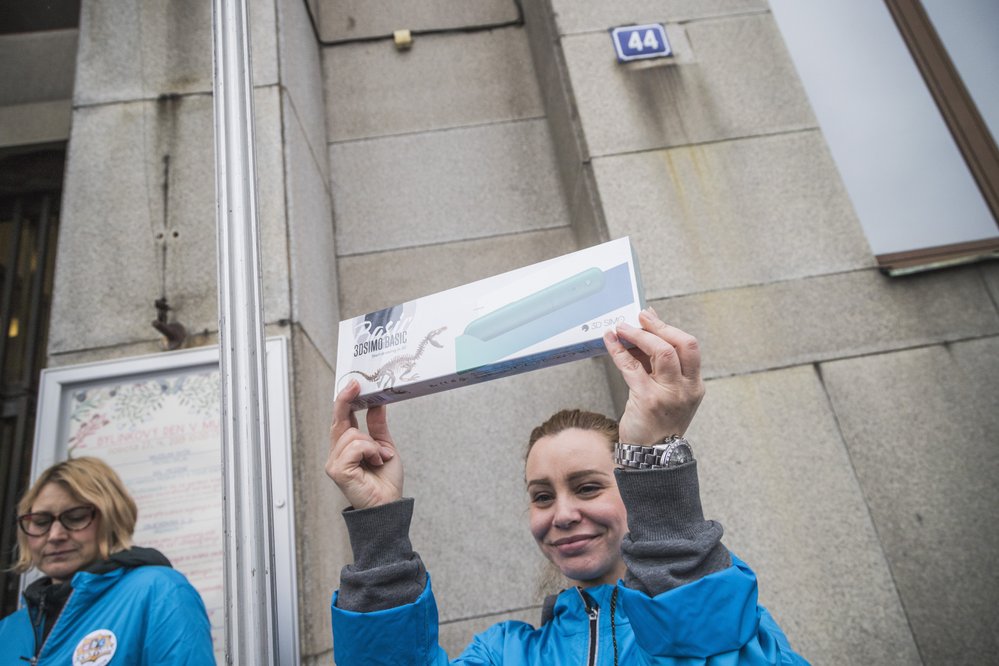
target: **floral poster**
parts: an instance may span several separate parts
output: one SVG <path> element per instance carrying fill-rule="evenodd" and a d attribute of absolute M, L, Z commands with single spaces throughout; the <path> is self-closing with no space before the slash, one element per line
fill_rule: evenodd
<path fill-rule="evenodd" d="M 101 457 L 115 468 L 135 498 L 140 511 L 133 542 L 162 551 L 201 593 L 211 620 L 217 663 L 223 663 L 224 638 L 223 537 L 221 442 L 219 415 L 219 373 L 217 366 L 184 371 L 72 390 L 69 397 L 68 457 L 91 455 Z"/>

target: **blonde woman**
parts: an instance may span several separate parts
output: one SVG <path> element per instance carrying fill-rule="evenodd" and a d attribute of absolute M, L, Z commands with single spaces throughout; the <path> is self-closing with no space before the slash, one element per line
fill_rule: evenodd
<path fill-rule="evenodd" d="M 44 575 L 25 589 L 23 607 L 0 622 L 0 664 L 105 664 L 203 666 L 214 664 L 210 626 L 201 597 L 182 574 L 172 569 L 167 558 L 154 549 L 133 546 L 132 537 L 137 517 L 137 506 L 117 474 L 99 458 L 83 457 L 58 463 L 43 472 L 20 501 L 18 508 L 18 559 L 13 570 L 22 573 L 34 568 Z"/>

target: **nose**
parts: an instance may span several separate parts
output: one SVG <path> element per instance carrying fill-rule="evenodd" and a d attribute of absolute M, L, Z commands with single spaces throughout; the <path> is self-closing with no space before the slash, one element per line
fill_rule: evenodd
<path fill-rule="evenodd" d="M 48 534 L 48 541 L 56 541 L 66 539 L 68 536 L 68 532 L 59 520 L 55 520 L 50 527 Z"/>
<path fill-rule="evenodd" d="M 581 520 L 581 516 L 577 504 L 572 497 L 563 497 L 556 500 L 553 521 L 554 526 L 559 529 L 567 529 Z"/>

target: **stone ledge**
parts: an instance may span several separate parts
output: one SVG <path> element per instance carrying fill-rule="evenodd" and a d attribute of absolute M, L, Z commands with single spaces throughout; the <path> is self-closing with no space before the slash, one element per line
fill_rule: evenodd
<path fill-rule="evenodd" d="M 664 319 L 695 335 L 702 344 L 705 377 L 745 374 L 758 371 L 859 356 L 999 334 L 999 318 L 975 266 L 893 280 L 872 269 L 654 301 L 653 305 Z"/>

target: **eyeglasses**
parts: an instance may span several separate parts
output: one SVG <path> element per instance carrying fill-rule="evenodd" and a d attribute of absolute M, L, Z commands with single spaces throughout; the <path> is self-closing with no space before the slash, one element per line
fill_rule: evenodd
<path fill-rule="evenodd" d="M 18 517 L 17 521 L 20 528 L 26 535 L 39 537 L 48 534 L 54 522 L 58 520 L 67 531 L 79 531 L 88 527 L 93 521 L 97 512 L 97 507 L 87 505 L 70 508 L 57 515 L 47 512 L 28 513 Z"/>

